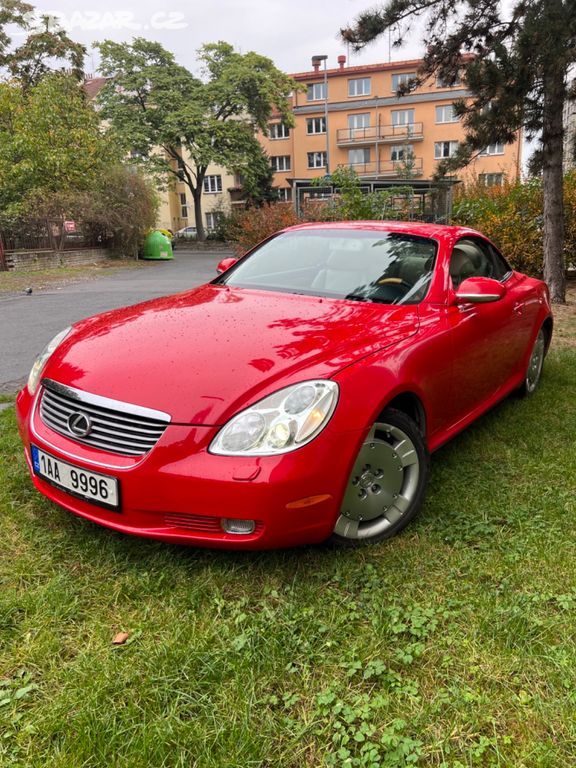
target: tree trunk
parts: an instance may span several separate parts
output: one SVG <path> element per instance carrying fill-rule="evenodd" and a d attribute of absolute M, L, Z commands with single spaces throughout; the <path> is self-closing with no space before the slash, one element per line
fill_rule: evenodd
<path fill-rule="evenodd" d="M 194 204 L 195 224 L 197 232 L 197 241 L 202 242 L 206 241 L 206 234 L 203 222 L 202 205 L 202 187 L 198 187 L 192 191 Z"/>
<path fill-rule="evenodd" d="M 543 220 L 544 262 L 544 278 L 549 288 L 552 303 L 565 303 L 566 291 L 566 271 L 564 253 L 563 161 L 563 111 L 565 96 L 565 74 L 561 61 L 548 60 L 543 77 L 544 94 L 542 139 L 543 159 Z"/>

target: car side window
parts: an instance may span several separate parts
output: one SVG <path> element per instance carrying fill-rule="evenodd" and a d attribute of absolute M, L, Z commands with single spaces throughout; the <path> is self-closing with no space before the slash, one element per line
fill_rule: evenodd
<path fill-rule="evenodd" d="M 497 251 L 487 242 L 471 238 L 465 238 L 458 241 L 455 245 L 451 257 L 449 270 L 454 288 L 458 288 L 462 281 L 470 277 L 486 277 L 501 280 L 510 272 L 510 268 Z"/>

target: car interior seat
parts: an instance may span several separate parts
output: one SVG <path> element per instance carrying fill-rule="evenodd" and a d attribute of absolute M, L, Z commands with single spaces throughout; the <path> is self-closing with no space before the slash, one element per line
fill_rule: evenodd
<path fill-rule="evenodd" d="M 469 277 L 479 274 L 478 269 L 475 263 L 477 255 L 475 247 L 464 243 L 459 243 L 454 249 L 451 257 L 449 271 L 454 287 L 458 288 L 462 281 Z"/>
<path fill-rule="evenodd" d="M 332 249 L 322 269 L 318 273 L 312 282 L 311 287 L 331 292 L 348 294 L 359 288 L 368 285 L 375 277 L 371 275 L 370 264 L 374 269 L 374 256 L 369 253 L 365 253 L 344 249 Z"/>

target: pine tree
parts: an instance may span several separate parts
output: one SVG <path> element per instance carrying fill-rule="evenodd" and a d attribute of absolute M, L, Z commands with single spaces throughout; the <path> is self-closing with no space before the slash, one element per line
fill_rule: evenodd
<path fill-rule="evenodd" d="M 436 75 L 449 85 L 462 78 L 472 98 L 456 103 L 456 112 L 461 116 L 466 132 L 466 137 L 450 167 L 463 166 L 488 144 L 513 142 L 519 129 L 524 129 L 528 138 L 539 137 L 540 145 L 538 154 L 543 178 L 544 198 L 543 222 L 544 242 L 544 275 L 554 302 L 564 302 L 566 289 L 564 248 L 563 179 L 563 108 L 569 93 L 569 69 L 576 61 L 576 0 L 518 0 L 506 5 L 498 0 L 389 0 L 382 8 L 360 14 L 353 25 L 340 31 L 343 39 L 358 50 L 387 32 L 396 34 L 395 46 L 402 45 L 411 21 L 418 17 L 426 17 L 424 40 L 426 50 L 421 71 L 407 88 L 414 88 L 425 79 Z"/>

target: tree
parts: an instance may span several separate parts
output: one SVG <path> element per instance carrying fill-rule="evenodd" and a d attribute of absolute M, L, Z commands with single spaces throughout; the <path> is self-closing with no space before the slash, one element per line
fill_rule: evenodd
<path fill-rule="evenodd" d="M 265 130 L 274 105 L 288 125 L 293 124 L 287 96 L 296 87 L 292 79 L 277 70 L 269 59 L 252 52 L 241 55 L 225 42 L 205 45 L 198 51 L 204 79 L 197 78 L 185 68 L 176 63 L 173 55 L 157 43 L 138 38 L 130 45 L 106 41 L 98 45 L 102 57 L 100 70 L 110 81 L 100 94 L 104 117 L 108 118 L 133 154 L 151 171 L 183 180 L 193 197 L 198 239 L 206 238 L 202 218 L 203 183 L 209 165 L 214 163 L 232 170 L 244 167 L 256 156 L 255 128 Z"/>
<path fill-rule="evenodd" d="M 565 302 L 564 216 L 562 203 L 563 117 L 564 104 L 569 95 L 568 70 L 576 61 L 576 3 L 572 0 L 514 0 L 505 12 L 503 3 L 496 0 L 389 0 L 381 8 L 360 14 L 353 25 L 341 31 L 342 38 L 359 50 L 388 30 L 398 35 L 394 45 L 400 45 L 412 19 L 424 15 L 427 21 L 424 36 L 426 50 L 421 71 L 408 88 L 414 88 L 426 78 L 436 75 L 449 84 L 454 84 L 461 74 L 471 96 L 470 100 L 456 102 L 456 113 L 462 117 L 467 136 L 454 160 L 442 169 L 465 165 L 475 153 L 492 143 L 513 141 L 519 128 L 524 128 L 529 137 L 539 136 L 544 195 L 544 277 L 548 284 L 553 302 Z"/>
<path fill-rule="evenodd" d="M 245 164 L 232 170 L 240 176 L 242 189 L 241 198 L 249 206 L 260 206 L 278 200 L 277 190 L 273 186 L 273 179 L 274 173 L 272 169 L 270 159 L 263 149 L 255 137 L 253 151 Z"/>
<path fill-rule="evenodd" d="M 93 188 L 74 196 L 70 203 L 69 210 L 75 220 L 79 221 L 84 232 L 102 235 L 108 245 L 120 254 L 135 256 L 148 230 L 154 227 L 157 218 L 158 200 L 149 180 L 132 166 L 117 164 L 112 166 L 98 178 Z"/>
<path fill-rule="evenodd" d="M 23 91 L 16 81 L 0 83 L 0 211 L 4 214 L 19 215 L 24 213 L 33 214 L 38 202 L 75 191 L 90 190 L 99 178 L 106 173 L 109 166 L 121 159 L 120 148 L 102 131 L 99 117 L 91 105 L 87 104 L 80 86 L 72 77 L 62 74 L 48 74 L 37 84 Z"/>
<path fill-rule="evenodd" d="M 37 21 L 34 16 L 34 6 L 20 0 L 0 0 L 0 68 L 17 80 L 25 90 L 39 83 L 42 77 L 47 73 L 63 69 L 62 64 L 68 69 L 70 74 L 78 81 L 83 78 L 83 67 L 86 50 L 81 44 L 74 42 L 51 16 L 44 15 Z M 5 29 L 11 25 L 18 27 L 27 34 L 22 44 L 16 47 L 12 46 L 12 40 Z"/>

